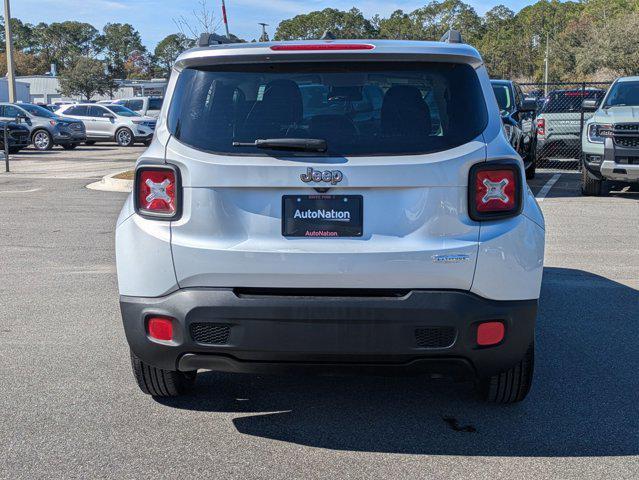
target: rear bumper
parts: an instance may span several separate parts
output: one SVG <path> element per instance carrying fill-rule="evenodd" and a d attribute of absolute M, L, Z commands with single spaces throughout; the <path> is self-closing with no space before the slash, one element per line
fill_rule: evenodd
<path fill-rule="evenodd" d="M 133 139 L 137 142 L 147 142 L 152 140 L 153 136 L 153 134 L 148 134 L 150 135 L 136 135 Z"/>
<path fill-rule="evenodd" d="M 574 134 L 556 135 L 552 135 L 544 137 L 537 137 L 536 152 L 537 157 L 543 157 L 547 155 L 563 155 L 568 157 L 566 158 L 578 158 L 578 155 L 581 150 L 581 139 L 578 132 Z"/>
<path fill-rule="evenodd" d="M 160 298 L 121 297 L 121 308 L 126 336 L 133 352 L 146 363 L 163 369 L 187 371 L 200 368 L 221 371 L 259 373 L 289 371 L 366 371 L 372 373 L 401 370 L 425 372 L 459 378 L 487 377 L 510 368 L 522 358 L 533 339 L 537 300 L 513 301 L 487 300 L 467 292 L 422 290 L 398 292 L 366 292 L 348 295 L 344 290 L 330 293 L 277 291 L 238 291 L 231 289 L 184 289 Z M 505 341 L 493 347 L 478 347 L 475 340 L 478 322 L 500 319 L 506 325 Z M 174 341 L 162 342 L 150 339 L 146 332 L 146 320 L 151 315 L 162 315 L 174 318 Z"/>

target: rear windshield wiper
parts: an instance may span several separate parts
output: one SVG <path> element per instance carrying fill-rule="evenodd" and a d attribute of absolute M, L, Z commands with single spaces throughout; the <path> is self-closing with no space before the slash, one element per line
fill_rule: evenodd
<path fill-rule="evenodd" d="M 291 150 L 296 151 L 321 152 L 326 152 L 327 148 L 327 144 L 326 140 L 322 139 L 292 138 L 275 138 L 271 139 L 257 139 L 253 142 L 240 142 L 234 141 L 232 145 L 235 147 L 254 147 L 264 149 Z"/>

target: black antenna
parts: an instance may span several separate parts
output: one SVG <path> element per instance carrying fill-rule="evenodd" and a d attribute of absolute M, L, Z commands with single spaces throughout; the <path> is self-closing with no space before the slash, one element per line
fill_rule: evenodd
<path fill-rule="evenodd" d="M 326 30 L 320 39 L 321 40 L 335 40 L 338 38 L 331 32 L 332 31 Z"/>
<path fill-rule="evenodd" d="M 458 44 L 464 43 L 462 37 L 461 33 L 459 31 L 452 29 L 450 29 L 442 36 L 440 40 L 441 42 L 450 43 L 460 43 Z"/>
<path fill-rule="evenodd" d="M 216 34 L 202 33 L 198 41 L 198 47 L 206 47 L 214 45 L 237 43 L 237 41 L 226 37 L 222 36 Z"/>

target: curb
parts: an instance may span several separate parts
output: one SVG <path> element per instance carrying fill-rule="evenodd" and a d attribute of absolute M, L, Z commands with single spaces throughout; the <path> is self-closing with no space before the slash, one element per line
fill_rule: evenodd
<path fill-rule="evenodd" d="M 104 176 L 100 181 L 86 185 L 86 188 L 94 190 L 129 193 L 133 188 L 133 180 L 119 179 L 113 178 L 116 176 L 129 170 L 123 171 Z"/>

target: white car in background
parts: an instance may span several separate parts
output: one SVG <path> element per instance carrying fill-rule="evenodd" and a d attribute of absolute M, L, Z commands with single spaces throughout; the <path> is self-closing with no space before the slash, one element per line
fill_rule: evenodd
<path fill-rule="evenodd" d="M 121 105 L 134 111 L 141 115 L 149 116 L 155 118 L 159 117 L 164 98 L 160 97 L 144 97 L 138 97 L 119 99 L 112 102 L 114 104 Z"/>
<path fill-rule="evenodd" d="M 135 142 L 149 145 L 153 137 L 156 124 L 156 119 L 139 115 L 135 112 L 121 105 L 81 104 L 62 106 L 56 113 L 71 118 L 82 120 L 85 124 L 87 140 L 86 145 L 92 145 L 98 142 L 116 142 L 121 146 L 132 146 Z"/>

